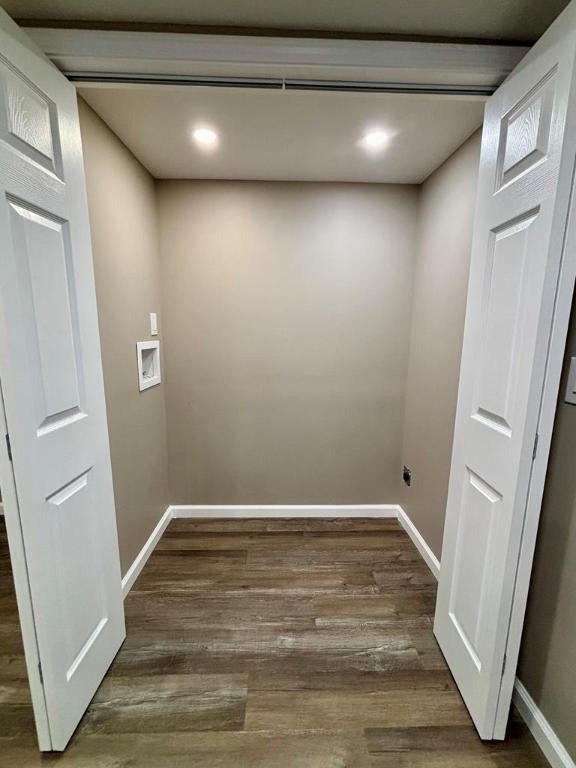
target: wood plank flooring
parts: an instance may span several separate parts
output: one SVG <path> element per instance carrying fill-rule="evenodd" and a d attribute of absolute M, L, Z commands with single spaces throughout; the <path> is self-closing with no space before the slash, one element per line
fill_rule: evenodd
<path fill-rule="evenodd" d="M 65 754 L 37 754 L 3 524 L 0 533 L 0 766 L 60 765 L 65 768 L 379 768 L 542 768 L 548 765 L 524 726 L 513 719 L 506 743 L 483 743 L 478 739 L 431 631 L 436 583 L 406 534 L 394 520 L 178 520 L 172 522 L 126 600 L 128 636 Z"/>

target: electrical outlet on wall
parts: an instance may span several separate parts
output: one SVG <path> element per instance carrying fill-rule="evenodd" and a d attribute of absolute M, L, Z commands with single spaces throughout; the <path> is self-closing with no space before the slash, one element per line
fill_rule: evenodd
<path fill-rule="evenodd" d="M 406 466 L 404 466 L 403 469 L 403 480 L 406 486 L 410 487 L 411 486 L 412 478 L 412 473 L 410 469 Z"/>
<path fill-rule="evenodd" d="M 150 313 L 150 334 L 153 336 L 158 335 L 158 326 L 157 313 Z"/>

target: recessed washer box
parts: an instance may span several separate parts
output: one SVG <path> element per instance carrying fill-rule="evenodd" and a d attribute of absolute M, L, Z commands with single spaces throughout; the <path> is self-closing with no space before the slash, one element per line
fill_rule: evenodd
<path fill-rule="evenodd" d="M 137 354 L 138 374 L 139 390 L 142 391 L 153 386 L 160 384 L 161 380 L 160 355 L 160 344 L 159 340 L 137 342 Z"/>

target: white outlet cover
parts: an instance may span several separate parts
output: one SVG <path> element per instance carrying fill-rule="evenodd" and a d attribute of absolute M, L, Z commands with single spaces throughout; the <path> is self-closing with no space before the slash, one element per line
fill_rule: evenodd
<path fill-rule="evenodd" d="M 160 342 L 157 340 L 136 342 L 137 354 L 138 378 L 139 390 L 142 391 L 161 383 L 160 356 Z"/>

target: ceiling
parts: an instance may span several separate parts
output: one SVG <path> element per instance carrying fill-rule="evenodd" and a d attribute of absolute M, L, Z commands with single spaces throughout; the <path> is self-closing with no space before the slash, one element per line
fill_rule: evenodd
<path fill-rule="evenodd" d="M 484 103 L 477 97 L 432 96 L 416 94 L 308 92 L 183 86 L 83 86 L 79 92 L 155 178 L 174 178 L 411 183 L 420 183 L 481 125 Z M 213 150 L 200 149 L 192 139 L 191 133 L 198 127 L 210 127 L 219 133 L 218 146 Z M 384 130 L 390 137 L 388 144 L 378 151 L 369 151 L 357 142 L 370 130 Z"/>
<path fill-rule="evenodd" d="M 206 25 L 315 31 L 319 30 L 360 34 L 384 34 L 438 36 L 531 42 L 538 38 L 567 4 L 569 0 L 252 0 L 248 3 L 231 0 L 119 0 L 3 0 L 2 5 L 9 14 L 20 20 L 46 20 L 96 22 Z"/>

